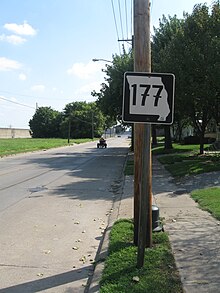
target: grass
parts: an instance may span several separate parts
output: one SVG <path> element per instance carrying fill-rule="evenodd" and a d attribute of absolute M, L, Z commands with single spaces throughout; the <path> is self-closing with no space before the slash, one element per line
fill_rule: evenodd
<path fill-rule="evenodd" d="M 220 220 L 220 188 L 218 187 L 214 187 L 205 189 L 198 190 L 194 190 L 191 194 L 192 198 L 199 204 L 200 208 L 209 212 L 213 216 L 217 219 Z"/>
<path fill-rule="evenodd" d="M 220 153 L 213 154 L 209 154 L 199 155 L 199 145 L 189 145 L 173 144 L 173 149 L 165 151 L 164 146 L 159 144 L 159 146 L 152 148 L 152 154 L 157 155 L 158 159 L 172 175 L 174 177 L 182 177 L 188 175 L 195 175 L 215 171 L 220 171 Z M 132 159 L 127 160 L 127 165 L 125 169 L 125 175 L 133 175 L 134 171 L 134 163 Z"/>
<path fill-rule="evenodd" d="M 163 164 L 164 164 L 166 169 L 171 173 L 173 177 L 182 177 L 188 175 L 195 175 L 203 173 L 206 173 L 214 171 L 220 171 L 220 155 L 218 154 L 209 154 L 199 155 L 194 151 L 190 151 L 192 152 L 183 153 L 179 153 L 158 157 L 158 160 Z"/>
<path fill-rule="evenodd" d="M 109 250 L 109 255 L 106 261 L 104 270 L 100 284 L 100 293 L 140 293 L 144 292 L 159 293 L 181 293 L 183 292 L 181 283 L 178 272 L 176 268 L 170 245 L 167 234 L 162 232 L 153 234 L 153 248 L 145 250 L 145 256 L 144 267 L 140 269 L 136 269 L 137 259 L 137 248 L 132 244 L 133 236 L 133 223 L 129 220 L 119 220 L 114 225 L 111 231 Z M 138 277 L 140 281 L 134 281 L 132 277 Z"/>
<path fill-rule="evenodd" d="M 165 150 L 164 147 L 164 143 L 160 142 L 157 145 L 152 147 L 152 154 L 155 155 L 160 155 L 176 153 L 180 153 L 185 152 L 194 151 L 198 153 L 200 146 L 198 145 L 184 145 L 175 143 L 171 144 L 173 145 L 173 149 Z M 206 148 L 209 145 L 205 145 Z"/>
<path fill-rule="evenodd" d="M 0 139 L 0 157 L 21 153 L 34 151 L 53 148 L 57 147 L 66 146 L 68 145 L 67 139 L 53 139 L 23 138 L 16 138 L 12 139 Z M 91 139 L 71 139 L 70 143 L 82 143 L 84 142 L 91 141 Z"/>

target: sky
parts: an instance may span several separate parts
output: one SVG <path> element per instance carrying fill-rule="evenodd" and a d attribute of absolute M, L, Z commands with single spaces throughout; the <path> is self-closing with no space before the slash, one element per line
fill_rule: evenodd
<path fill-rule="evenodd" d="M 93 62 L 92 59 L 102 59 L 111 61 L 113 55 L 122 53 L 123 44 L 127 51 L 131 46 L 129 41 L 123 42 L 118 40 L 131 39 L 133 23 L 132 0 L 0 0 L 0 128 L 19 128 L 28 129 L 30 120 L 33 116 L 37 107 L 50 107 L 55 110 L 62 111 L 68 103 L 79 101 L 91 102 L 96 100 L 90 95 L 93 90 L 99 92 L 105 76 L 102 70 L 108 62 L 104 61 Z M 212 0 L 203 1 L 195 0 L 151 0 L 151 29 L 153 34 L 153 26 L 158 28 L 159 20 L 164 15 L 183 17 L 183 11 L 191 13 L 194 5 L 205 2 L 211 6 Z"/>

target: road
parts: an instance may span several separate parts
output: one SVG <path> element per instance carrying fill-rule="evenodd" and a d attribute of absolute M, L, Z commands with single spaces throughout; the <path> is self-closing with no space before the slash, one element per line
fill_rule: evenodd
<path fill-rule="evenodd" d="M 87 281 L 93 270 L 93 263 L 105 229 L 112 211 L 113 203 L 120 198 L 122 171 L 129 145 L 128 135 L 109 139 L 107 149 L 96 149 L 96 142 L 70 146 L 51 150 L 19 155 L 0 159 L 0 285 L 0 293 L 24 293 L 41 292 L 58 293 L 84 292 Z"/>

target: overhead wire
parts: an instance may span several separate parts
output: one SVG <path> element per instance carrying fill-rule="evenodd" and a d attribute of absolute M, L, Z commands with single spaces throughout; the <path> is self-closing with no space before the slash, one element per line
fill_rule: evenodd
<path fill-rule="evenodd" d="M 115 11 L 114 7 L 114 3 L 113 0 L 111 0 L 112 7 L 114 19 L 115 27 L 116 28 L 117 40 L 119 40 L 119 36 L 117 24 Z M 119 52 L 121 55 L 121 50 L 120 45 L 118 42 L 119 48 Z"/>
<path fill-rule="evenodd" d="M 36 96 L 21 94 L 20 94 L 12 92 L 0 90 L 0 93 L 4 93 L 12 95 L 20 96 L 27 97 L 36 98 Z M 37 98 L 39 98 L 38 96 Z"/>
<path fill-rule="evenodd" d="M 131 2 L 130 7 L 131 7 L 130 11 L 131 17 L 130 16 L 131 24 L 130 22 L 131 33 L 131 37 L 133 34 L 133 28 L 132 30 L 133 26 L 133 4 L 132 6 L 133 0 L 129 0 L 131 1 L 130 4 Z"/>
<path fill-rule="evenodd" d="M 37 108 L 28 105 L 13 101 L 5 98 L 1 96 L 0 95 L 0 99 L 4 100 L 8 102 L 9 102 L 22 106 L 34 109 L 35 109 Z"/>
<path fill-rule="evenodd" d="M 117 6 L 114 0 L 111 0 L 112 12 L 113 10 L 114 23 L 116 30 L 117 38 L 118 42 L 123 42 L 123 48 L 125 45 L 125 43 L 131 45 L 132 43 L 131 41 L 133 33 L 133 0 L 127 0 L 121 1 L 123 0 L 118 0 Z M 121 55 L 121 48 L 119 44 L 119 51 Z"/>
<path fill-rule="evenodd" d="M 0 99 L 16 104 L 22 106 L 27 107 L 33 109 L 37 110 L 35 109 L 37 108 L 28 105 L 16 102 L 5 98 L 1 96 L 0 95 Z M 72 118 L 84 123 L 89 124 L 91 125 L 92 123 L 81 119 L 75 116 L 71 115 L 71 119 Z"/>
<path fill-rule="evenodd" d="M 124 40 L 124 35 L 122 21 L 122 15 L 121 11 L 120 0 L 118 0 L 119 14 L 121 27 L 122 41 L 123 39 Z M 124 41 L 123 42 L 123 46 L 124 45 Z"/>
<path fill-rule="evenodd" d="M 124 0 L 124 7 L 125 15 L 124 17 L 125 27 L 127 34 L 125 42 L 128 44 L 129 44 L 129 49 L 132 44 L 132 38 L 133 32 L 132 34 L 133 22 L 133 0 L 127 1 L 129 0 Z M 130 36 L 129 33 L 128 24 L 129 16 L 131 21 L 130 24 Z M 129 6 L 130 4 L 130 9 L 131 17 L 129 14 Z"/>
<path fill-rule="evenodd" d="M 128 21 L 127 8 L 127 4 L 126 0 L 125 1 L 125 5 L 124 3 L 125 8 L 126 22 L 126 30 L 127 36 L 126 34 L 128 40 Z"/>
<path fill-rule="evenodd" d="M 56 100 L 70 100 L 66 98 L 62 98 L 56 99 L 54 97 L 52 98 L 45 97 L 41 96 L 37 96 L 29 95 L 21 94 L 8 91 L 0 90 L 0 93 L 4 93 L 17 96 L 21 96 L 31 98 L 39 99 L 50 100 L 52 99 L 53 101 Z"/>
<path fill-rule="evenodd" d="M 92 125 L 92 123 L 81 119 L 75 116 L 71 115 L 70 119 L 71 118 L 72 118 L 84 123 Z"/>

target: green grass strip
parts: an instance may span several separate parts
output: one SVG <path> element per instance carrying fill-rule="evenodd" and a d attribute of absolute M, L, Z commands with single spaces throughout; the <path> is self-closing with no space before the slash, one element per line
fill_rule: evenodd
<path fill-rule="evenodd" d="M 180 177 L 188 175 L 194 175 L 216 171 L 220 171 L 220 158 L 219 154 L 209 154 L 199 155 L 194 152 L 189 152 L 187 153 L 180 153 L 158 157 L 158 160 L 163 164 L 164 164 L 166 169 L 171 173 L 173 177 Z"/>
<path fill-rule="evenodd" d="M 68 142 L 67 139 L 52 139 L 54 138 L 49 139 L 27 138 L 16 138 L 12 139 L 0 139 L 0 157 L 15 154 L 40 150 L 53 148 L 65 146 L 68 146 Z M 70 139 L 70 144 L 74 143 L 77 144 L 92 141 L 91 139 Z"/>
<path fill-rule="evenodd" d="M 155 155 L 160 155 L 167 154 L 178 153 L 194 151 L 198 153 L 199 151 L 200 145 L 187 145 L 176 143 L 174 143 L 172 144 L 173 148 L 168 150 L 164 149 L 164 143 L 160 142 L 157 145 L 152 147 L 152 153 Z M 205 148 L 209 146 L 210 145 L 204 145 Z"/>
<path fill-rule="evenodd" d="M 220 187 L 211 187 L 213 188 L 202 189 L 193 191 L 191 194 L 192 198 L 197 202 L 202 209 L 207 211 L 211 213 L 216 219 L 220 220 Z"/>
<path fill-rule="evenodd" d="M 101 283 L 100 293 L 140 293 L 144 292 L 157 293 L 182 293 L 183 291 L 178 272 L 176 268 L 170 245 L 167 234 L 162 232 L 153 234 L 153 248 L 145 250 L 145 256 L 144 267 L 140 269 L 136 269 L 137 259 L 137 248 L 132 244 L 133 236 L 133 223 L 129 220 L 120 220 L 115 223 L 111 231 L 109 251 L 109 255 L 106 261 Z M 138 277 L 140 281 L 134 281 L 132 277 Z"/>
<path fill-rule="evenodd" d="M 199 145 L 189 145 L 173 144 L 173 149 L 171 150 L 165 151 L 163 146 L 159 146 L 152 148 L 152 153 L 153 155 L 157 154 L 158 159 L 165 167 L 169 171 L 173 177 L 182 177 L 188 175 L 194 175 L 216 171 L 220 171 L 220 153 L 208 153 L 203 155 L 199 155 Z M 132 156 L 127 162 L 125 170 L 125 175 L 134 175 L 134 164 Z"/>

